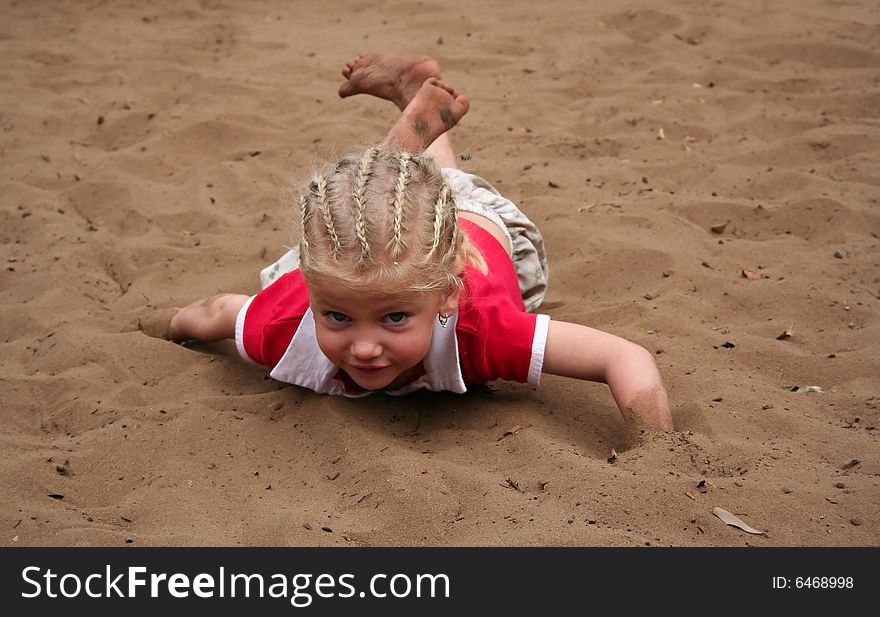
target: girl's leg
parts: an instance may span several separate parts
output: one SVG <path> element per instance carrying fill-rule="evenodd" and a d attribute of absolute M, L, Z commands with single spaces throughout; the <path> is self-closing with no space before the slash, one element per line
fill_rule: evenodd
<path fill-rule="evenodd" d="M 340 88 L 339 93 L 343 98 L 357 94 L 368 94 L 394 103 L 402 112 L 401 117 L 394 125 L 383 143 L 387 145 L 396 145 L 433 158 L 439 167 L 457 167 L 457 159 L 447 132 L 467 111 L 469 104 L 466 97 L 459 95 L 454 88 L 440 81 L 440 67 L 436 60 L 427 56 L 401 56 L 393 54 L 361 53 L 342 68 L 342 73 L 346 80 Z M 434 87 L 425 88 L 429 84 Z"/>
<path fill-rule="evenodd" d="M 250 297 L 246 295 L 236 294 L 220 294 L 193 303 L 177 311 L 171 319 L 170 324 L 170 338 L 175 341 L 194 340 L 206 342 L 216 341 L 227 338 L 234 338 L 236 319 L 241 308 Z"/>
<path fill-rule="evenodd" d="M 437 162 L 441 167 L 450 163 L 454 166 L 454 154 L 447 133 L 469 110 L 469 101 L 467 97 L 458 93 L 455 88 L 435 78 L 428 78 L 389 131 L 382 145 L 398 147 L 417 154 L 423 154 L 439 141 L 432 152 L 441 157 Z"/>
<path fill-rule="evenodd" d="M 457 168 L 457 158 L 448 131 L 439 136 L 434 141 L 424 152 L 424 156 L 431 157 L 440 168 Z"/>
<path fill-rule="evenodd" d="M 440 81 L 440 68 L 438 63 L 428 56 L 408 57 L 389 54 L 360 54 L 343 68 L 342 74 L 347 80 L 340 89 L 340 96 L 347 97 L 356 94 L 367 94 L 393 102 L 402 112 L 383 143 L 406 148 L 432 158 L 440 168 L 457 168 L 457 158 L 448 132 L 468 110 L 469 102 L 466 97 L 459 95 L 454 88 Z M 510 248 L 508 238 L 494 220 L 472 212 L 460 212 L 459 217 L 475 223 L 491 234 L 504 246 Z"/>

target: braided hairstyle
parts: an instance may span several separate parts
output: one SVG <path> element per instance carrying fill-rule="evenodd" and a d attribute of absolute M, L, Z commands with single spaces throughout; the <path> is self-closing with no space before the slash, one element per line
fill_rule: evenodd
<path fill-rule="evenodd" d="M 348 156 L 313 176 L 299 200 L 301 226 L 300 269 L 308 285 L 326 282 L 347 287 L 354 291 L 385 290 L 393 294 L 436 292 L 449 293 L 462 287 L 462 280 L 457 274 L 466 262 L 485 272 L 485 262 L 458 227 L 457 210 L 452 193 L 432 159 L 396 149 L 369 147 L 360 154 Z"/>

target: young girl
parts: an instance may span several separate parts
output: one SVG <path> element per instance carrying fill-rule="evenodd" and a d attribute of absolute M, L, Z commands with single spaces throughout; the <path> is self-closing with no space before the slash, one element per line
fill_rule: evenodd
<path fill-rule="evenodd" d="M 323 393 L 360 397 L 379 390 L 397 396 L 422 388 L 464 393 L 467 385 L 502 379 L 538 384 L 541 372 L 607 383 L 624 419 L 636 426 L 671 431 L 672 422 L 667 395 L 651 354 L 637 345 L 586 326 L 558 321 L 532 313 L 542 303 L 547 277 L 542 238 L 536 227 L 512 204 L 481 178 L 459 171 L 447 132 L 468 111 L 470 101 L 440 79 L 440 67 L 432 58 L 361 54 L 345 66 L 340 95 L 369 94 L 391 101 L 401 109 L 401 115 L 381 144 L 340 160 L 316 174 L 300 195 L 301 240 L 299 246 L 261 274 L 264 289 L 255 295 L 222 294 L 189 305 L 176 312 L 169 323 L 171 339 L 210 341 L 233 337 L 243 358 L 271 368 L 271 377 Z"/>

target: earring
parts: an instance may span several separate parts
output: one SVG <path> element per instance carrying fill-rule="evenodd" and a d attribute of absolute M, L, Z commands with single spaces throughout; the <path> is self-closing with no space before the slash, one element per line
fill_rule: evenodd
<path fill-rule="evenodd" d="M 447 328 L 448 323 L 450 315 L 438 314 L 438 320 L 442 328 Z"/>

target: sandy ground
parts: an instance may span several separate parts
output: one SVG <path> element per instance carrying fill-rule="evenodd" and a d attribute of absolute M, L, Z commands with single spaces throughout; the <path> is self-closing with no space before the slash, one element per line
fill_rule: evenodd
<path fill-rule="evenodd" d="M 281 2 L 31 2 L 2 0 L 0 24 L 0 265 L 0 545 L 229 545 L 876 546 L 880 544 L 878 426 L 880 422 L 880 213 L 880 8 L 873 2 L 794 0 L 707 3 L 699 0 L 560 2 Z M 678 430 L 627 450 L 625 427 L 605 386 L 545 376 L 540 388 L 498 382 L 470 393 L 350 400 L 323 397 L 269 380 L 223 344 L 188 349 L 138 332 L 138 317 L 221 291 L 256 292 L 258 271 L 294 241 L 294 222 L 282 194 L 316 165 L 381 137 L 396 115 L 392 105 L 368 97 L 337 98 L 342 63 L 363 50 L 429 54 L 441 61 L 444 78 L 471 97 L 472 109 L 453 135 L 467 169 L 483 175 L 530 214 L 545 232 L 551 264 L 551 287 L 543 312 L 626 336 L 653 351 L 669 388 Z M 751 535 L 712 515 L 717 506 L 767 534 Z"/>

